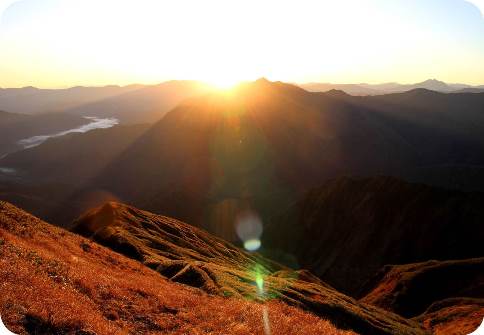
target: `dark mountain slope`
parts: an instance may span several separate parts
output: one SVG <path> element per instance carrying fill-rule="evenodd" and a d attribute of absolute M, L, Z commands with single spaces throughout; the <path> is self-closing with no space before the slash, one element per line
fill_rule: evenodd
<path fill-rule="evenodd" d="M 254 83 L 242 85 L 234 93 L 210 95 L 187 101 L 169 113 L 118 158 L 93 182 L 92 187 L 106 189 L 125 201 L 200 225 L 229 240 L 234 240 L 233 232 L 220 232 L 218 226 L 227 227 L 226 222 L 217 222 L 222 211 L 228 215 L 227 220 L 232 220 L 237 211 L 251 208 L 260 214 L 263 219 L 296 199 L 301 192 L 332 177 L 344 174 L 363 174 L 378 171 L 391 171 L 396 173 L 412 161 L 413 153 L 404 141 L 389 128 L 374 118 L 368 110 L 356 108 L 347 103 L 321 95 L 313 94 L 291 85 L 260 80 Z"/>
<path fill-rule="evenodd" d="M 419 321 L 428 329 L 436 333 L 469 334 L 479 326 L 484 316 L 484 257 L 464 260 L 450 261 L 429 261 L 423 263 L 385 266 L 367 285 L 369 292 L 361 301 L 373 304 Z"/>
<path fill-rule="evenodd" d="M 76 133 L 48 140 L 40 146 L 13 153 L 0 160 L 0 199 L 14 203 L 42 218 L 49 221 L 53 219 L 60 226 L 66 227 L 80 211 L 86 210 L 101 202 L 118 199 L 108 191 L 100 189 L 93 190 L 83 197 L 77 197 L 75 202 L 70 200 L 74 192 L 98 174 L 114 159 L 118 156 L 148 129 L 148 125 L 132 125 L 130 126 L 118 126 L 108 129 L 93 130 L 86 133 Z"/>
<path fill-rule="evenodd" d="M 3 321 L 10 330 L 18 334 L 75 334 L 79 335 L 157 334 L 201 334 L 209 331 L 213 334 L 260 334 L 264 332 L 263 313 L 267 313 L 272 334 L 312 334 L 349 335 L 355 333 L 338 330 L 328 322 L 308 313 L 274 300 L 263 303 L 232 298 L 225 298 L 206 294 L 201 290 L 169 281 L 143 265 L 77 235 L 50 225 L 5 202 L 0 202 L 0 313 Z M 416 328 L 407 334 L 422 334 Z M 408 329 L 403 326 L 401 334 Z"/>
<path fill-rule="evenodd" d="M 266 228 L 264 236 L 266 246 L 270 246 L 296 258 L 301 267 L 309 269 L 321 278 L 342 291 L 356 295 L 361 285 L 385 264 L 400 264 L 424 261 L 431 259 L 460 259 L 483 256 L 483 251 L 481 245 L 484 235 L 482 228 L 484 195 L 479 193 L 466 193 L 439 189 L 423 185 L 407 183 L 390 177 L 379 177 L 364 179 L 343 178 L 328 182 L 324 186 L 309 192 L 304 200 L 300 201 L 290 209 L 273 218 Z"/>
<path fill-rule="evenodd" d="M 417 89 L 407 92 L 377 96 L 361 97 L 354 97 L 343 95 L 326 94 L 360 107 L 371 109 L 375 117 L 392 129 L 413 149 L 417 158 L 411 167 L 404 170 L 399 176 L 408 180 L 449 188 L 472 191 L 484 191 L 484 94 L 445 94 L 423 89 Z"/>
<path fill-rule="evenodd" d="M 457 298 L 477 298 L 484 299 L 484 258 L 449 261 L 430 261 L 422 263 L 399 265 L 387 265 L 367 284 L 368 293 L 361 300 L 397 313 L 406 317 L 414 317 L 423 313 L 433 304 L 446 299 Z"/>
<path fill-rule="evenodd" d="M 24 114 L 12 113 L 7 112 L 3 111 L 0 110 L 0 125 L 3 126 L 7 125 L 13 122 L 16 122 L 24 120 L 28 118 L 28 116 Z"/>
<path fill-rule="evenodd" d="M 243 297 L 251 299 L 262 300 L 275 298 L 311 311 L 330 320 L 342 327 L 347 327 L 359 333 L 384 334 L 389 333 L 406 334 L 419 333 L 418 327 L 390 314 L 386 314 L 369 305 L 359 304 L 352 299 L 337 292 L 305 271 L 295 272 L 280 266 L 256 254 L 249 254 L 220 239 L 182 222 L 117 203 L 109 203 L 87 213 L 77 221 L 74 230 L 130 257 L 137 259 L 172 280 L 200 288 L 207 292 L 218 295 Z M 258 289 L 254 290 L 253 282 L 258 282 Z"/>
<path fill-rule="evenodd" d="M 153 211 L 166 214 L 200 226 L 230 241 L 237 241 L 234 231 L 226 222 L 233 222 L 238 212 L 250 209 L 258 213 L 264 223 L 276 213 L 297 201 L 304 192 L 333 178 L 348 175 L 364 176 L 383 175 L 395 175 L 410 180 L 452 188 L 471 190 L 484 190 L 484 122 L 481 111 L 484 104 L 483 94 L 442 94 L 424 90 L 374 97 L 354 97 L 336 92 L 311 93 L 292 85 L 259 80 L 241 85 L 232 92 L 206 95 L 186 101 L 170 112 L 121 154 L 111 160 L 105 169 L 87 185 L 71 180 L 71 191 L 83 189 L 66 200 L 59 213 L 47 217 L 53 222 L 64 226 L 87 208 L 82 199 L 90 196 L 92 192 L 107 192 L 116 198 Z M 36 181 L 44 183 L 52 178 L 42 162 L 38 164 L 26 154 L 22 158 L 29 166 L 13 158 L 9 162 L 10 168 L 24 165 L 27 175 L 35 176 Z M 82 157 L 70 156 L 73 162 L 53 158 L 50 163 L 60 167 L 85 164 Z M 134 96 L 145 89 L 125 95 L 134 98 L 126 105 L 133 105 L 137 100 Z M 87 145 L 80 140 L 88 137 L 79 137 L 80 148 Z M 106 139 L 110 138 L 110 130 L 106 130 Z M 109 142 L 100 138 L 99 143 Z"/>
<path fill-rule="evenodd" d="M 100 171 L 148 130 L 149 125 L 135 125 L 133 126 L 118 126 L 108 129 L 99 129 L 90 131 L 86 133 L 75 133 L 56 138 L 49 139 L 42 145 L 10 154 L 0 161 L 0 166 L 7 166 L 13 169 L 20 175 L 25 176 L 34 181 L 40 180 L 44 183 L 55 182 L 81 185 L 89 179 L 98 175 Z"/>
<path fill-rule="evenodd" d="M 422 89 L 402 93 L 370 97 L 359 97 L 343 96 L 341 99 L 359 106 L 363 106 L 370 109 L 407 142 L 418 154 L 418 160 L 415 168 L 428 166 L 449 165 L 474 165 L 484 166 L 484 156 L 482 155 L 484 142 L 484 94 L 444 94 Z"/>

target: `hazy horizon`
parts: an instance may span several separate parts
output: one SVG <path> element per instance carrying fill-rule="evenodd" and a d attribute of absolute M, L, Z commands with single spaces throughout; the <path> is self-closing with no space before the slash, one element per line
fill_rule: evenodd
<path fill-rule="evenodd" d="M 117 86 L 117 87 L 142 86 L 148 86 L 159 85 L 170 82 L 198 82 L 203 84 L 216 86 L 215 84 L 211 84 L 209 81 L 205 81 L 201 79 L 180 79 L 174 78 L 172 79 L 167 79 L 162 81 L 146 82 L 136 82 L 124 84 L 111 83 L 111 84 L 92 85 L 84 84 L 60 86 L 23 85 L 17 86 L 11 86 L 9 87 L 0 85 L 0 89 L 19 89 L 31 87 L 39 89 L 50 89 L 54 90 L 69 89 L 80 87 L 91 88 L 97 88 Z M 368 85 L 372 86 L 389 84 L 410 85 L 419 84 L 431 80 L 435 80 L 441 82 L 443 82 L 448 85 L 467 85 L 473 87 L 477 87 L 484 86 L 484 80 L 482 83 L 472 84 L 464 82 L 446 82 L 436 78 L 429 78 L 414 82 L 399 82 L 394 80 L 390 80 L 382 82 L 334 82 L 326 81 L 323 79 L 319 81 L 297 82 L 281 81 L 294 85 L 317 84 L 340 85 Z M 252 82 L 261 79 L 265 79 L 272 81 L 271 79 L 264 76 L 248 80 L 243 80 L 235 82 L 234 85 L 235 85 L 245 82 Z M 279 81 L 278 79 L 273 81 Z"/>
<path fill-rule="evenodd" d="M 223 85 L 265 77 L 270 80 L 297 83 L 321 82 L 328 83 L 416 83 L 433 78 L 449 83 L 484 84 L 484 17 L 478 7 L 483 2 L 462 0 L 396 1 L 368 0 L 282 2 L 268 1 L 261 4 L 254 1 L 225 2 L 216 0 L 205 2 L 186 0 L 173 3 L 162 3 L 151 0 L 117 2 L 110 0 L 100 2 L 69 0 L 19 0 L 7 7 L 0 22 L 0 51 L 2 55 L 0 87 L 19 87 L 62 88 L 80 86 L 128 85 L 133 83 L 154 84 L 177 78 L 188 78 Z"/>

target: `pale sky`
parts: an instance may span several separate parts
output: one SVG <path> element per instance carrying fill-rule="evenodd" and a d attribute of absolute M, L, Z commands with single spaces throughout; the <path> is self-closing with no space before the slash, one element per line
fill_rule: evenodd
<path fill-rule="evenodd" d="M 94 85 L 144 83 L 157 83 L 172 79 L 198 79 L 220 84 L 263 77 L 290 82 L 376 83 L 394 81 L 409 83 L 435 78 L 453 83 L 484 84 L 484 17 L 478 7 L 484 8 L 483 0 L 313 0 L 286 1 L 282 0 L 82 0 L 20 0 L 8 6 L 6 0 L 0 0 L 0 7 L 6 7 L 0 22 L 0 87 L 36 86 L 53 88 L 80 85 Z"/>

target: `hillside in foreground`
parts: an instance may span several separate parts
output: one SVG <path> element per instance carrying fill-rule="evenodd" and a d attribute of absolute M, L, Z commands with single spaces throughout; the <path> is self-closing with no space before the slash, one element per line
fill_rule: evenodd
<path fill-rule="evenodd" d="M 264 334 L 263 315 L 267 315 L 272 334 L 352 334 L 336 329 L 328 322 L 311 314 L 277 301 L 262 303 L 242 299 L 226 298 L 206 294 L 201 290 L 169 281 L 140 263 L 122 256 L 84 238 L 50 225 L 5 202 L 0 202 L 0 289 L 0 312 L 3 321 L 10 330 L 19 334 L 76 334 L 80 335 L 109 334 Z"/>
<path fill-rule="evenodd" d="M 396 315 L 357 301 L 338 292 L 307 271 L 294 271 L 277 264 L 254 253 L 248 253 L 204 231 L 177 220 L 145 211 L 119 203 L 111 202 L 98 208 L 92 209 L 75 222 L 74 231 L 79 233 L 130 257 L 138 260 L 173 281 L 199 288 L 210 294 L 262 301 L 275 299 L 311 312 L 334 323 L 340 327 L 350 329 L 362 334 L 420 334 L 421 330 L 417 323 L 409 321 Z M 253 283 L 257 282 L 257 291 Z"/>

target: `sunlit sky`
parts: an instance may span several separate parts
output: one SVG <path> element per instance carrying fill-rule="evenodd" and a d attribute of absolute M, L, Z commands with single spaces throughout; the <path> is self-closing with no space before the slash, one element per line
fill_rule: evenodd
<path fill-rule="evenodd" d="M 454 83 L 484 84 L 484 17 L 478 7 L 484 8 L 483 0 L 340 0 L 334 1 L 230 0 L 20 0 L 8 6 L 9 1 L 0 0 L 0 7 L 6 7 L 0 22 L 0 87 L 36 86 L 53 88 L 80 85 L 94 85 L 144 83 L 151 84 L 173 79 L 196 79 L 218 84 L 226 84 L 241 80 L 252 80 L 260 77 L 291 82 L 376 83 L 394 81 L 409 83 L 434 78 Z"/>

